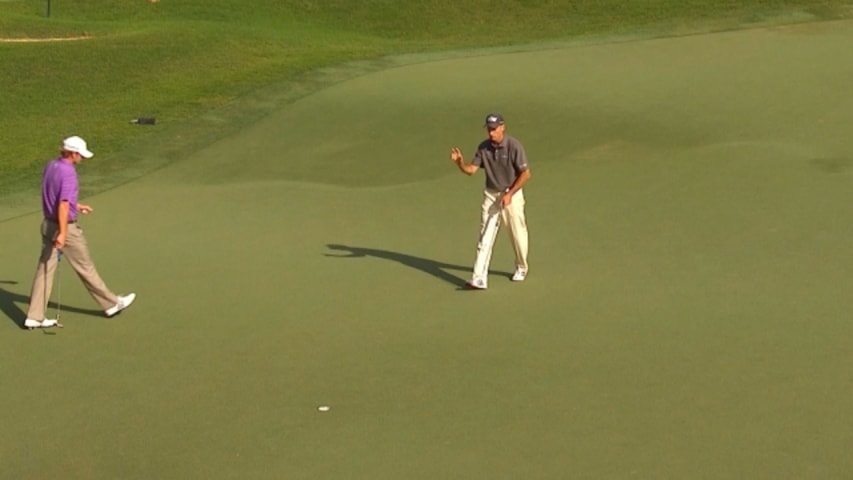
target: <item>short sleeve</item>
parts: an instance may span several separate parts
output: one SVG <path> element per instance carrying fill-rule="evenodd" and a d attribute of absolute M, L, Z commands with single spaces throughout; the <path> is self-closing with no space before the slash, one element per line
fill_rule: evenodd
<path fill-rule="evenodd" d="M 512 160 L 513 165 L 517 172 L 521 172 L 529 169 L 527 157 L 524 148 L 520 142 L 515 142 L 515 153 Z"/>
<path fill-rule="evenodd" d="M 60 183 L 60 187 L 58 192 L 57 199 L 58 202 L 67 201 L 72 202 L 76 202 L 76 182 L 73 176 L 67 174 L 62 176 L 62 179 Z"/>
<path fill-rule="evenodd" d="M 483 150 L 482 148 L 478 148 L 474 154 L 471 164 L 477 166 L 478 168 L 483 166 Z"/>

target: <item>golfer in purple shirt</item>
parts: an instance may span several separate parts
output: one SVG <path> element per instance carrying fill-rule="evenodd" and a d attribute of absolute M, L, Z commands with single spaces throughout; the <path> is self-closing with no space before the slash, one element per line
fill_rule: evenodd
<path fill-rule="evenodd" d="M 85 287 L 108 317 L 112 317 L 131 305 L 137 296 L 132 293 L 120 296 L 109 290 L 99 275 L 90 257 L 87 242 L 77 222 L 79 214 L 88 214 L 94 211 L 91 206 L 78 203 L 79 188 L 76 167 L 82 160 L 91 158 L 94 154 L 88 150 L 86 142 L 81 137 L 73 136 L 63 140 L 60 157 L 48 163 L 44 170 L 42 184 L 42 203 L 44 219 L 41 225 L 42 250 L 32 287 L 27 317 L 23 326 L 27 329 L 54 327 L 59 325 L 57 320 L 45 318 L 47 307 L 60 254 L 65 258 L 83 282 Z"/>

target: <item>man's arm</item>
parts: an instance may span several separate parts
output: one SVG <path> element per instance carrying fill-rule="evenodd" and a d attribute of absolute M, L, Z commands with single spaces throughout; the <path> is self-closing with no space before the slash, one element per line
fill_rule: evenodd
<path fill-rule="evenodd" d="M 54 240 L 54 248 L 60 249 L 64 247 L 66 239 L 68 224 L 68 219 L 70 211 L 70 203 L 66 200 L 59 202 L 56 220 L 59 228 L 56 238 Z"/>
<path fill-rule="evenodd" d="M 454 146 L 451 150 L 450 159 L 456 164 L 460 171 L 470 176 L 476 173 L 479 169 L 479 167 L 475 165 L 465 163 L 463 156 L 460 149 Z"/>
<path fill-rule="evenodd" d="M 531 176 L 530 169 L 525 169 L 518 175 L 512 185 L 509 189 L 501 198 L 501 203 L 503 207 L 508 206 L 511 202 L 512 196 L 518 191 L 522 189 Z"/>
<path fill-rule="evenodd" d="M 510 196 L 521 190 L 526 183 L 531 177 L 531 173 L 529 169 L 524 170 L 518 175 L 510 188 L 507 193 Z"/>

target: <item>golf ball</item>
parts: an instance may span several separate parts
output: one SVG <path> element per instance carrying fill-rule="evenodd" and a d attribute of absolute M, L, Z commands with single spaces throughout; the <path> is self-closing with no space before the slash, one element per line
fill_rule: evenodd
<path fill-rule="evenodd" d="M 326 412 L 330 410 L 330 407 L 328 406 L 319 406 L 318 409 L 318 411 L 322 412 Z"/>

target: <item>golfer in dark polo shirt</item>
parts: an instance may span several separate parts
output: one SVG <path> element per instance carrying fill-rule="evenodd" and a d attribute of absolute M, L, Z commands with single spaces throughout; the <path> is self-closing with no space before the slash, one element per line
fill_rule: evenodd
<path fill-rule="evenodd" d="M 525 201 L 522 189 L 531 176 L 525 151 L 522 145 L 517 139 L 505 134 L 505 124 L 502 115 L 496 113 L 487 115 L 485 123 L 489 137 L 478 146 L 471 163 L 466 163 L 459 148 L 452 147 L 450 158 L 464 174 L 473 175 L 482 167 L 485 171 L 486 178 L 481 213 L 481 224 L 472 279 L 466 286 L 475 289 L 486 289 L 488 285 L 488 271 L 494 244 L 501 222 L 506 226 L 512 241 L 516 259 L 516 267 L 512 281 L 524 281 L 528 272 L 528 233 L 525 216 Z"/>
<path fill-rule="evenodd" d="M 78 214 L 88 214 L 94 211 L 92 207 L 78 202 L 79 186 L 76 167 L 82 160 L 91 158 L 94 154 L 89 150 L 86 142 L 77 135 L 64 139 L 60 157 L 49 162 L 44 170 L 42 181 L 42 206 L 44 217 L 41 227 L 42 249 L 32 286 L 29 306 L 23 326 L 28 329 L 59 326 L 57 319 L 45 319 L 47 302 L 50 296 L 57 267 L 61 254 L 75 271 L 90 294 L 109 318 L 129 307 L 137 296 L 132 293 L 123 296 L 117 295 L 109 289 L 99 275 L 91 258 L 86 239 L 78 223 Z"/>

